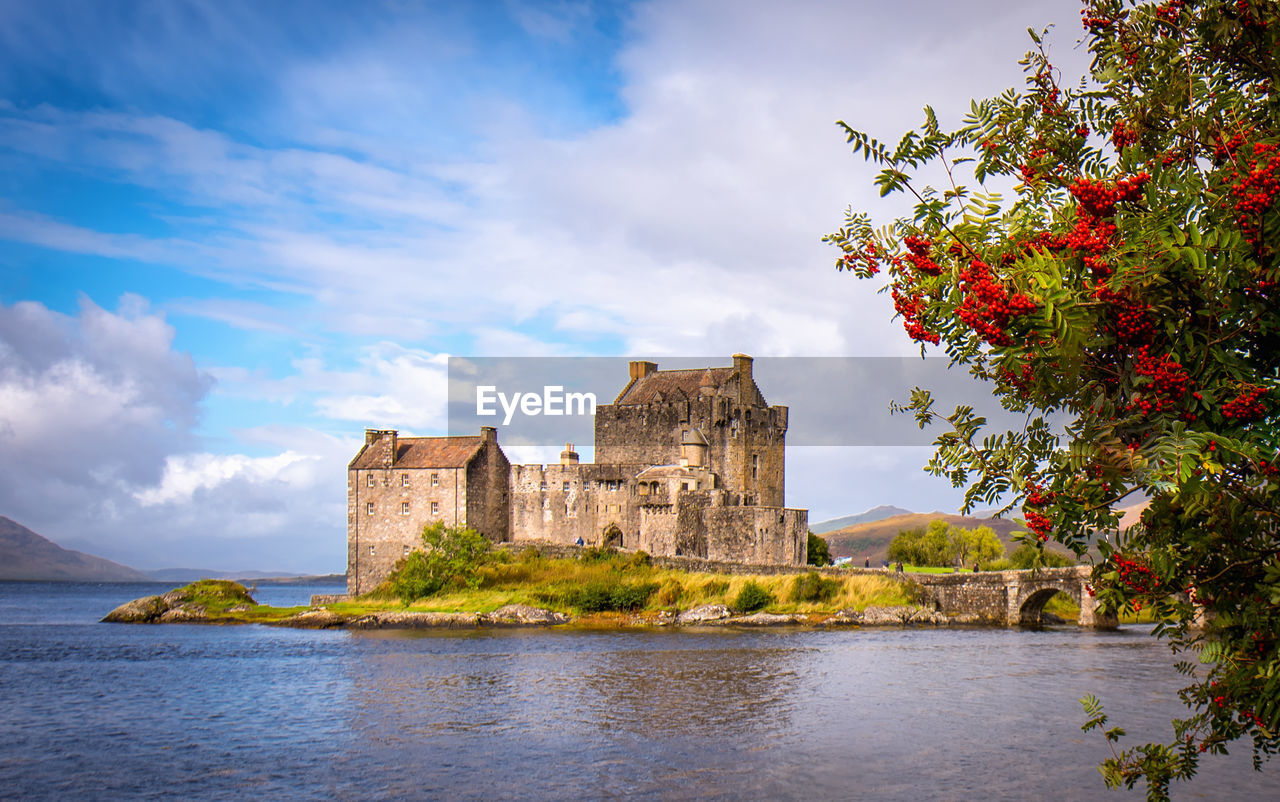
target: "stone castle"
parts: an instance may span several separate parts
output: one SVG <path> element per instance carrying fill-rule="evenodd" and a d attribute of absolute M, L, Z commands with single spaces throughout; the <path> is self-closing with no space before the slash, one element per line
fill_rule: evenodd
<path fill-rule="evenodd" d="M 367 593 L 387 577 L 397 562 L 419 545 L 423 526 L 437 521 L 473 527 L 494 542 L 544 542 L 609 546 L 661 556 L 684 556 L 751 564 L 805 564 L 807 543 L 807 510 L 784 508 L 784 444 L 788 423 L 788 407 L 768 405 L 753 378 L 751 357 L 738 354 L 730 367 L 660 371 L 652 361 L 630 362 L 630 379 L 613 404 L 597 406 L 594 422 L 596 463 L 582 463 L 569 443 L 556 465 L 512 465 L 498 446 L 496 429 L 482 426 L 479 436 L 400 438 L 395 430 L 366 430 L 365 444 L 348 466 L 348 589 L 351 594 Z"/>

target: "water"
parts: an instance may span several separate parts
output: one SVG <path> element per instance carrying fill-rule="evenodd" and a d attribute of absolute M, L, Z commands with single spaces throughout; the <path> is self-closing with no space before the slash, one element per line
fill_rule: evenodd
<path fill-rule="evenodd" d="M 1173 693 L 1180 683 L 1166 649 L 1135 627 L 1118 632 L 967 630 L 553 632 L 518 630 L 440 633 L 303 631 L 251 626 L 109 625 L 95 622 L 115 605 L 169 586 L 0 583 L 0 797 L 23 798 L 438 798 L 593 798 L 629 795 L 654 798 L 1095 799 L 1106 795 L 1094 765 L 1108 753 L 1100 735 L 1082 733 L 1079 697 L 1091 692 L 1102 697 L 1114 719 L 1136 736 L 1162 737 L 1181 708 Z M 1245 747 L 1227 758 L 1207 758 L 1193 784 L 1175 788 L 1175 798 L 1277 799 L 1277 766 L 1252 773 Z M 340 587 L 260 587 L 258 596 L 278 604 L 304 603 L 312 592 L 340 592 Z"/>

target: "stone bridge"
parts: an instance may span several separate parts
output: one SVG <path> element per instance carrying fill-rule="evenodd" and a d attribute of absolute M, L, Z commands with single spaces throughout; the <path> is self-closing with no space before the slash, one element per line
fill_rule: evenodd
<path fill-rule="evenodd" d="M 908 577 L 921 588 L 923 603 L 947 614 L 967 613 L 976 614 L 985 621 L 1011 626 L 1037 623 L 1045 604 L 1059 591 L 1068 594 L 1081 607 L 1078 624 L 1083 627 L 1106 629 L 1116 627 L 1117 620 L 1098 611 L 1096 601 L 1086 590 L 1092 570 L 1088 565 L 1061 568 L 972 573 L 934 574 L 912 574 Z"/>

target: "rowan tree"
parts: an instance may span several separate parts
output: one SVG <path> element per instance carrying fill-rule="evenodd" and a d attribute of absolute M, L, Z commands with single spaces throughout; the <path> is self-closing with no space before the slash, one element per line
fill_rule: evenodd
<path fill-rule="evenodd" d="M 880 194 L 907 193 L 916 200 L 912 214 L 877 229 L 866 212 L 850 210 L 841 229 L 827 238 L 841 250 L 836 266 L 862 278 L 881 276 L 908 335 L 989 383 L 1005 407 L 1027 413 L 1025 427 L 991 434 L 970 407 L 939 413 L 928 391 L 917 388 L 902 407 L 922 423 L 949 423 L 926 469 L 966 488 L 966 511 L 978 503 L 1020 510 L 1033 544 L 1056 540 L 1081 555 L 1096 544 L 1092 589 L 1106 609 L 1154 607 L 1157 633 L 1185 658 L 1187 718 L 1176 719 L 1170 741 L 1120 749 L 1122 729 L 1103 730 L 1115 753 L 1102 767 L 1107 784 L 1131 786 L 1145 779 L 1150 796 L 1166 796 L 1171 780 L 1191 778 L 1203 753 L 1220 753 L 1239 738 L 1251 743 L 1256 767 L 1280 746 L 1280 433 L 1280 313 L 1280 9 L 1274 0 L 1169 0 L 1160 4 L 1091 0 L 1082 8 L 1083 41 L 1092 57 L 1089 76 L 1068 83 L 1047 57 L 1043 33 L 1033 31 L 1024 89 L 973 103 L 959 128 L 945 130 L 927 106 L 923 125 L 889 146 L 841 122 L 854 151 L 877 164 Z M 1121 532 L 1118 507 L 1149 498 L 1138 525 Z M 1086 728 L 1103 727 L 1107 717 L 1090 697 Z"/>

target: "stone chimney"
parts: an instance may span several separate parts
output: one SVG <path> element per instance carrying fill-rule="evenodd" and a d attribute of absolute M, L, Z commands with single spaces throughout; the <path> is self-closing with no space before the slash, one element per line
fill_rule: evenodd
<path fill-rule="evenodd" d="M 497 438 L 496 429 L 495 427 L 487 426 L 482 426 L 480 429 L 480 437 L 483 443 L 484 442 L 496 443 Z"/>
<path fill-rule="evenodd" d="M 393 468 L 397 453 L 398 435 L 397 430 L 366 429 L 366 447 L 375 446 L 379 449 L 378 460 L 383 468 Z"/>
<path fill-rule="evenodd" d="M 560 455 L 560 465 L 575 465 L 579 464 L 579 454 L 575 451 L 573 443 L 566 443 L 565 448 Z"/>
<path fill-rule="evenodd" d="M 657 371 L 657 363 L 646 361 L 631 361 L 629 364 L 629 376 L 632 381 L 643 378 Z"/>
<path fill-rule="evenodd" d="M 737 353 L 732 356 L 734 369 L 738 373 L 739 381 L 739 402 L 745 404 L 754 399 L 754 394 L 750 391 L 753 387 L 753 377 L 752 373 L 753 357 L 741 353 Z"/>

